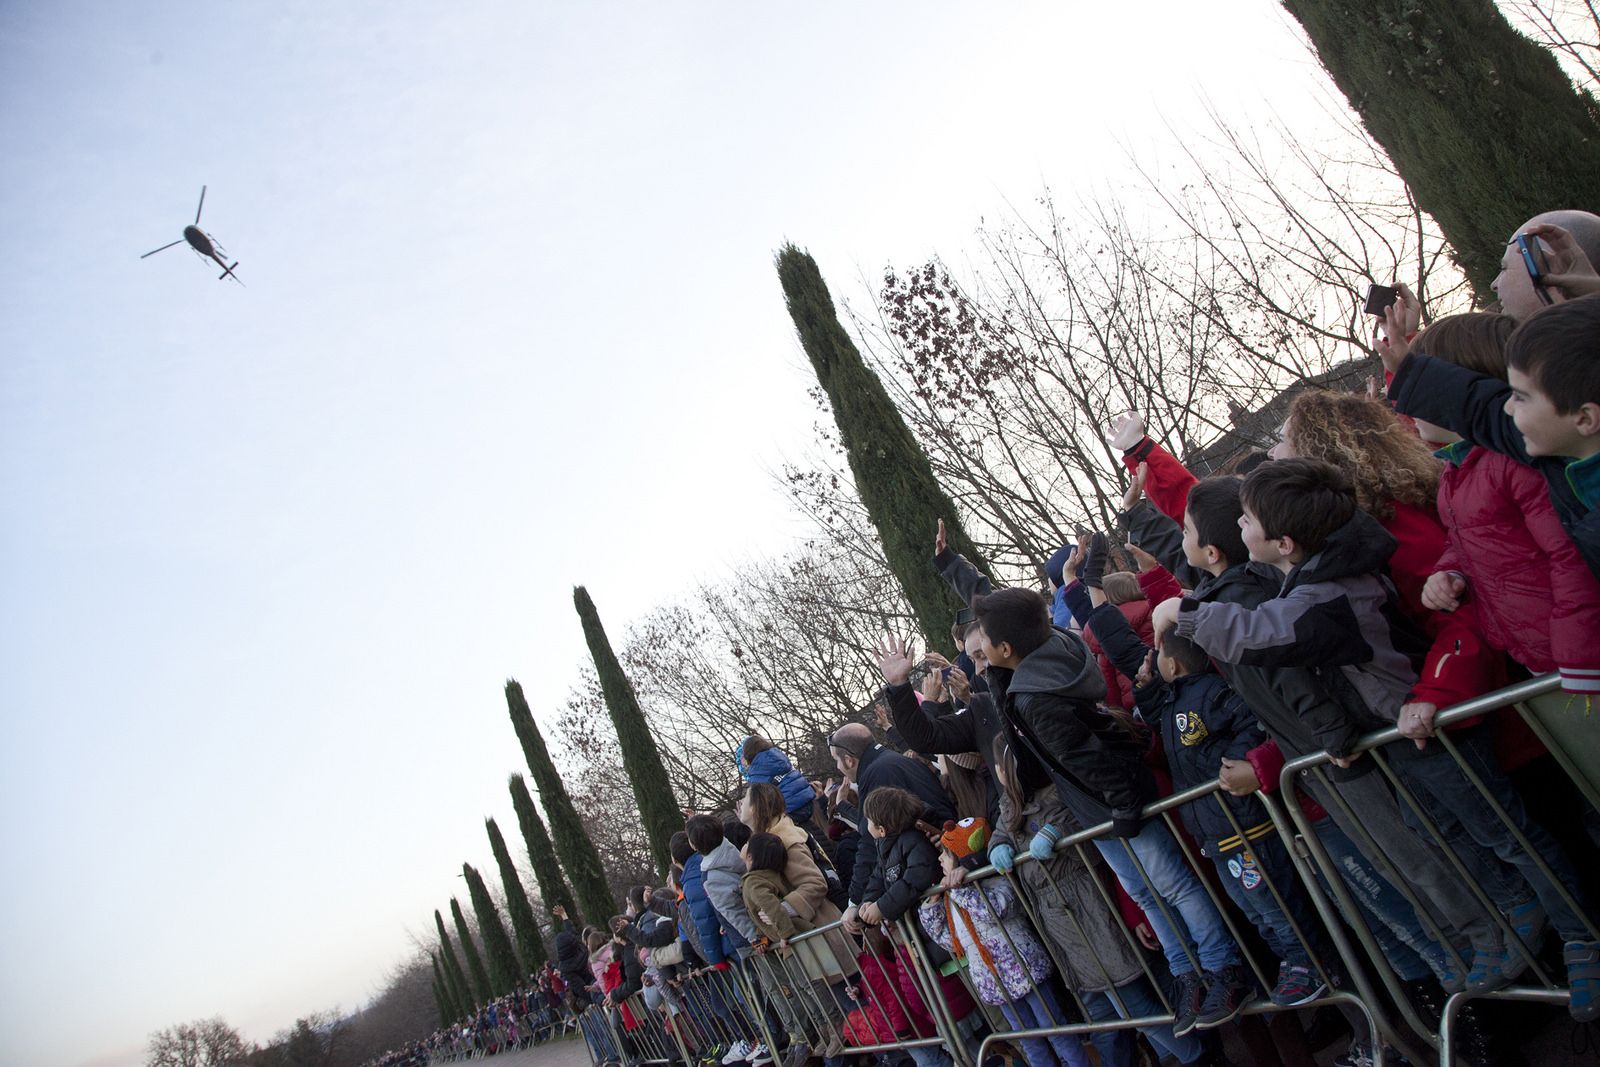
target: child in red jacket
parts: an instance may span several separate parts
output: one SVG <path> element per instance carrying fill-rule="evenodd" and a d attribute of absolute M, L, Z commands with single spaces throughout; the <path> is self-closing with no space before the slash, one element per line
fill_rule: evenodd
<path fill-rule="evenodd" d="M 1421 595 L 1424 605 L 1436 611 L 1455 612 L 1466 602 L 1476 603 L 1480 625 L 1490 643 L 1536 674 L 1559 669 L 1566 692 L 1589 696 L 1600 690 L 1600 586 L 1558 518 L 1540 473 L 1499 453 L 1472 446 L 1459 435 L 1428 422 L 1417 421 L 1418 432 L 1447 463 L 1439 484 L 1439 513 L 1447 531 L 1448 547 L 1438 559 Z M 1447 316 L 1430 325 L 1416 344 L 1436 359 L 1502 379 L 1506 377 L 1504 345 L 1516 323 L 1506 316 L 1482 313 Z"/>

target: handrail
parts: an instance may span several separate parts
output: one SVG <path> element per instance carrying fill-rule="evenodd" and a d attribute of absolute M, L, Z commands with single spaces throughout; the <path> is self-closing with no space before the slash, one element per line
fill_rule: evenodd
<path fill-rule="evenodd" d="M 1560 683 L 1559 674 L 1551 672 L 1460 702 L 1438 712 L 1434 720 L 1435 731 L 1463 719 L 1475 717 L 1559 689 Z M 1361 736 L 1352 748 L 1352 754 L 1363 752 L 1406 738 L 1395 726 Z M 1332 763 L 1333 757 L 1324 750 L 1300 756 L 1286 762 L 1281 773 L 1285 782 L 1291 774 L 1325 763 Z"/>

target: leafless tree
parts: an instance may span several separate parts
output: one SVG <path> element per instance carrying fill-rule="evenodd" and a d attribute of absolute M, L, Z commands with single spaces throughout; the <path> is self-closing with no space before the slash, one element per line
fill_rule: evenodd
<path fill-rule="evenodd" d="M 242 1067 L 254 1050 L 232 1026 L 220 1016 L 177 1025 L 157 1031 L 150 1035 L 144 1067 Z"/>

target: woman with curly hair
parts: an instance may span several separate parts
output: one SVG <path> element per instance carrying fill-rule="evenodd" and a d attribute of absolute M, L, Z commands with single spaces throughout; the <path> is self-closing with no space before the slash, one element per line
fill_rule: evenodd
<path fill-rule="evenodd" d="M 1352 480 L 1358 505 L 1382 524 L 1398 544 L 1387 565 L 1404 613 L 1427 633 L 1432 642 L 1413 700 L 1442 708 L 1502 686 L 1505 680 L 1504 658 L 1484 640 L 1475 610 L 1439 613 L 1423 605 L 1424 586 L 1449 542 L 1437 513 L 1437 492 L 1444 465 L 1387 404 L 1358 394 L 1309 389 L 1295 397 L 1282 429 L 1282 439 L 1269 453 L 1272 459 L 1307 458 L 1323 460 L 1340 468 Z"/>

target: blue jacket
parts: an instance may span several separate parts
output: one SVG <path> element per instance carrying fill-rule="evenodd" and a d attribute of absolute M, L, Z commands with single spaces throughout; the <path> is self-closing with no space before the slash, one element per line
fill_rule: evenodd
<path fill-rule="evenodd" d="M 747 765 L 741 753 L 745 742 L 741 741 L 733 751 L 742 777 L 749 783 L 763 782 L 777 785 L 783 794 L 788 814 L 809 813 L 816 792 L 802 773 L 795 769 L 785 754 L 777 748 L 769 748 L 759 753 Z"/>
<path fill-rule="evenodd" d="M 735 956 L 735 942 L 724 935 L 722 922 L 705 891 L 700 854 L 690 854 L 684 866 L 682 878 L 682 887 L 707 963 L 713 965 L 722 963 Z"/>

